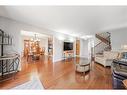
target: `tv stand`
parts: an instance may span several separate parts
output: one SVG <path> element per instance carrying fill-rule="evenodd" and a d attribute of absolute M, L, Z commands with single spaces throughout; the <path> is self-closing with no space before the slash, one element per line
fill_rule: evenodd
<path fill-rule="evenodd" d="M 70 51 L 64 51 L 64 59 L 73 58 L 74 56 L 74 51 L 72 50 L 68 50 Z"/>

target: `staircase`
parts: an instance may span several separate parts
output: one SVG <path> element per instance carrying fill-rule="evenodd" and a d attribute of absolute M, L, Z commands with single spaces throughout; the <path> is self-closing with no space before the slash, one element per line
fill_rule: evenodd
<path fill-rule="evenodd" d="M 95 35 L 96 39 L 98 39 L 98 43 L 96 44 L 94 48 L 95 48 L 95 54 L 103 54 L 104 51 L 111 51 L 111 43 L 110 39 L 111 35 L 109 32 L 105 32 L 103 33 L 99 33 Z"/>

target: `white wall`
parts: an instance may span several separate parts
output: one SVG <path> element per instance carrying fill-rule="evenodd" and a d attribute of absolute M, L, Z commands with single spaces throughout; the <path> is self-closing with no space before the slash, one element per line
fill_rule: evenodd
<path fill-rule="evenodd" d="M 76 53 L 75 49 L 76 51 L 76 41 L 75 43 L 76 39 L 77 38 L 70 36 L 64 34 L 58 33 L 55 35 L 54 34 L 53 41 L 53 62 L 59 61 L 64 59 L 63 50 L 63 45 L 64 41 L 73 42 L 73 43 L 74 57 Z"/>
<path fill-rule="evenodd" d="M 88 58 L 89 53 L 88 50 L 88 40 L 85 40 L 81 39 L 80 42 L 80 57 Z"/>
<path fill-rule="evenodd" d="M 63 59 L 63 41 L 58 39 L 59 38 L 53 37 L 53 62 L 59 61 Z"/>
<path fill-rule="evenodd" d="M 120 50 L 121 49 L 121 45 L 127 45 L 127 28 L 121 28 L 123 29 L 119 29 L 110 31 L 111 35 L 111 41 L 112 49 L 113 51 Z"/>
<path fill-rule="evenodd" d="M 94 49 L 92 53 L 92 49 L 94 46 L 94 38 L 91 38 L 86 40 L 80 39 L 80 57 L 91 59 L 91 56 L 94 55 Z"/>
<path fill-rule="evenodd" d="M 45 55 L 48 55 L 48 38 L 41 38 L 40 41 L 40 47 L 43 48 L 44 46 L 45 50 Z"/>

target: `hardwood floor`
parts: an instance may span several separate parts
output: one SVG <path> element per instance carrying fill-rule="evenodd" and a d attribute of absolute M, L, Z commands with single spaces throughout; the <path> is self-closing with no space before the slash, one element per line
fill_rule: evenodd
<path fill-rule="evenodd" d="M 77 61 L 83 60 L 83 58 L 73 58 L 68 60 L 56 62 L 57 63 L 52 63 L 51 60 L 48 59 L 48 57 L 44 56 L 38 61 L 31 61 L 27 62 L 23 57 L 22 60 L 22 70 L 16 74 L 16 75 L 15 79 L 11 79 L 7 81 L 0 83 L 0 89 L 6 89 L 14 87 L 20 84 L 26 83 L 25 82 L 30 80 L 32 76 L 39 76 L 40 79 L 45 89 L 112 89 L 112 83 L 111 72 L 110 67 L 105 68 L 102 66 L 96 63 L 92 63 L 91 69 L 89 73 L 88 71 L 84 77 L 82 74 L 75 72 L 75 64 L 73 64 Z"/>

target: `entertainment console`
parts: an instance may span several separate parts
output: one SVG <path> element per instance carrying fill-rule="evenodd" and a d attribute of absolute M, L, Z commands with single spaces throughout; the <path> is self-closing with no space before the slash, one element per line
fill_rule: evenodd
<path fill-rule="evenodd" d="M 64 58 L 65 59 L 74 57 L 73 44 L 72 42 L 64 42 L 63 52 Z"/>
<path fill-rule="evenodd" d="M 64 59 L 71 58 L 75 57 L 74 56 L 74 51 L 72 50 L 68 50 L 70 51 L 64 51 Z"/>
<path fill-rule="evenodd" d="M 12 37 L 8 34 L 7 34 L 2 30 L 0 28 L 0 49 L 1 47 L 0 54 L 0 74 L 1 78 L 0 76 L 0 82 L 7 80 L 14 77 L 11 76 L 14 76 L 18 71 L 20 60 L 20 55 L 15 53 L 7 54 L 4 53 L 4 49 L 5 47 L 3 46 L 12 45 Z"/>

